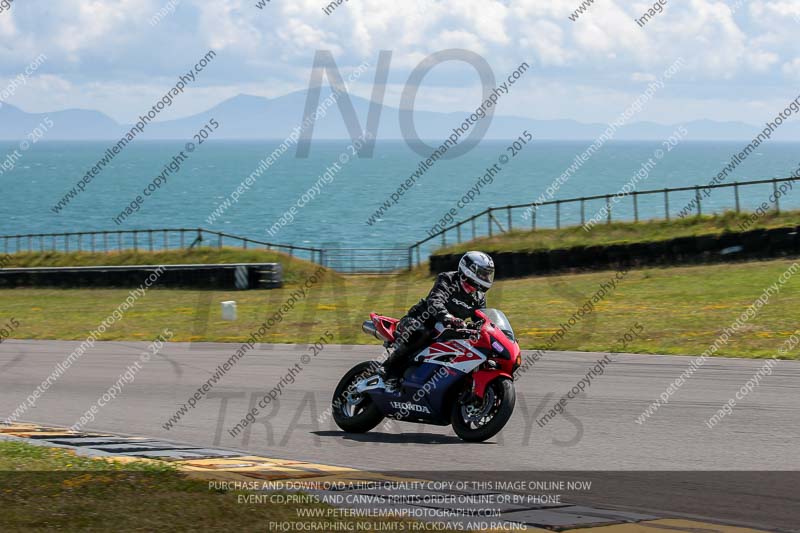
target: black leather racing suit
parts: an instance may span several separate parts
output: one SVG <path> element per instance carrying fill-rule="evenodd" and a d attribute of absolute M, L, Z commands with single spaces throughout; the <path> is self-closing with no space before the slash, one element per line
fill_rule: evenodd
<path fill-rule="evenodd" d="M 387 378 L 401 378 L 410 357 L 422 349 L 430 338 L 435 325 L 449 314 L 458 318 L 465 319 L 473 316 L 475 310 L 485 308 L 486 304 L 485 293 L 477 291 L 469 293 L 463 289 L 458 271 L 440 273 L 428 296 L 410 308 L 407 314 L 398 323 L 396 331 L 396 340 L 393 351 L 384 363 Z"/>

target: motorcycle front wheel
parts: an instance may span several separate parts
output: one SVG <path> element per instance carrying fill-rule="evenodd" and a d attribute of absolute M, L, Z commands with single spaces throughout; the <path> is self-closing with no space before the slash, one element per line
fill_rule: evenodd
<path fill-rule="evenodd" d="M 375 362 L 364 362 L 355 366 L 343 376 L 336 388 L 332 400 L 332 415 L 338 427 L 349 433 L 364 433 L 374 428 L 383 420 L 384 416 L 368 395 L 355 392 L 355 386 L 360 380 L 373 375 L 377 372 Z"/>
<path fill-rule="evenodd" d="M 515 404 L 515 390 L 512 380 L 502 378 L 492 381 L 487 387 L 483 399 L 475 398 L 466 402 L 461 400 L 454 402 L 451 413 L 451 423 L 455 432 L 462 440 L 470 442 L 481 442 L 489 439 L 501 431 L 512 415 Z"/>

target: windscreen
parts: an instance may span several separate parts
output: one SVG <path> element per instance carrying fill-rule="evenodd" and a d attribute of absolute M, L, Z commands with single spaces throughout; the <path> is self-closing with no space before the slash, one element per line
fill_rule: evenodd
<path fill-rule="evenodd" d="M 514 333 L 509 321 L 505 314 L 501 311 L 493 308 L 483 309 L 482 311 L 494 325 L 504 333 L 510 340 L 514 341 L 515 339 Z"/>

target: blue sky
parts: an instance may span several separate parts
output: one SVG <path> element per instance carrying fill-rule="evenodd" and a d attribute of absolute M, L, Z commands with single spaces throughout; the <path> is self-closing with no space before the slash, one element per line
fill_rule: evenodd
<path fill-rule="evenodd" d="M 369 98 L 379 50 L 394 51 L 385 103 L 397 106 L 409 72 L 428 55 L 447 48 L 463 48 L 482 54 L 500 80 L 524 60 L 533 67 L 502 102 L 497 113 L 543 119 L 568 118 L 587 122 L 612 120 L 679 56 L 686 64 L 638 118 L 666 123 L 704 118 L 762 123 L 800 94 L 800 50 L 795 39 L 800 29 L 800 0 L 670 0 L 663 12 L 641 29 L 635 21 L 653 2 L 598 0 L 574 22 L 567 17 L 579 6 L 581 0 L 439 0 L 350 0 L 328 15 L 322 12 L 327 0 L 272 0 L 263 10 L 255 7 L 257 0 L 19 0 L 0 16 L 0 87 L 4 87 L 41 53 L 48 61 L 7 101 L 27 111 L 41 112 L 69 108 L 97 109 L 120 121 L 129 121 L 146 109 L 210 48 L 219 56 L 163 118 L 177 118 L 201 111 L 240 93 L 272 97 L 307 88 L 315 50 L 331 50 L 344 75 L 366 61 L 373 67 L 349 89 L 354 93 Z M 479 102 L 480 88 L 473 68 L 455 63 L 438 68 L 418 92 L 417 109 L 468 110 Z M 160 10 L 172 10 L 155 25 L 150 22 Z"/>

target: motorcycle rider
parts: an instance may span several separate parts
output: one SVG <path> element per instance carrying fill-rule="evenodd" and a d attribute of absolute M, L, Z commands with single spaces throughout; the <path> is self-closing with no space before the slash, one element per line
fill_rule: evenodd
<path fill-rule="evenodd" d="M 447 328 L 461 329 L 465 326 L 464 319 L 473 316 L 475 310 L 486 307 L 485 292 L 489 290 L 493 284 L 495 272 L 494 262 L 488 254 L 478 251 L 470 251 L 462 256 L 457 271 L 445 272 L 439 274 L 428 296 L 410 308 L 407 314 L 397 323 L 393 350 L 383 365 L 384 380 L 388 388 L 394 389 L 398 386 L 407 366 L 409 358 L 423 348 L 430 339 L 437 324 L 441 324 Z"/>

